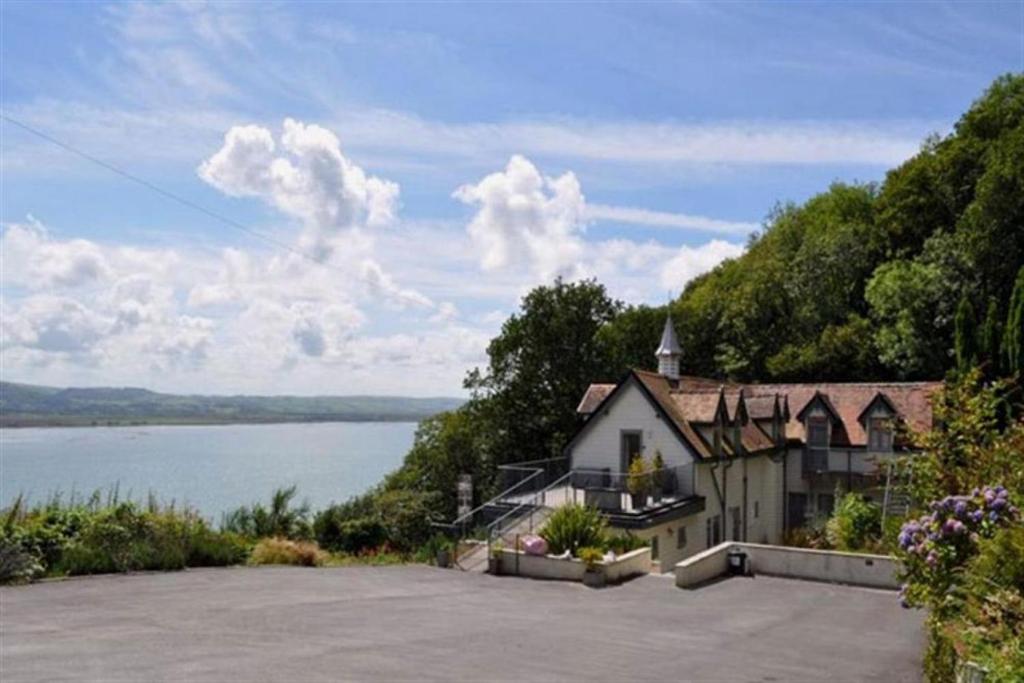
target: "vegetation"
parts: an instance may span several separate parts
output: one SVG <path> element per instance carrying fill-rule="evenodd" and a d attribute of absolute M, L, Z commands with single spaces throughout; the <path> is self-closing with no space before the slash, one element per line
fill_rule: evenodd
<path fill-rule="evenodd" d="M 561 554 L 567 551 L 578 557 L 581 548 L 591 547 L 598 548 L 604 547 L 608 538 L 607 525 L 602 515 L 595 508 L 576 504 L 571 504 L 557 508 L 547 520 L 540 534 L 547 542 L 551 554 Z"/>
<path fill-rule="evenodd" d="M 115 489 L 104 499 L 98 492 L 86 500 L 76 499 L 64 500 L 58 496 L 29 510 L 20 498 L 4 512 L 0 538 L 4 568 L 0 581 L 26 580 L 42 576 L 58 576 L 142 570 L 164 570 L 188 567 L 229 565 L 244 562 L 248 553 L 248 544 L 240 537 L 230 532 L 213 530 L 194 510 L 160 505 L 152 497 L 144 507 L 133 501 L 120 500 Z"/>
<path fill-rule="evenodd" d="M 223 529 L 240 535 L 254 538 L 281 537 L 288 539 L 301 538 L 311 538 L 311 528 L 309 522 L 309 504 L 304 503 L 298 507 L 292 507 L 292 502 L 298 492 L 295 485 L 287 488 L 277 489 L 272 495 L 269 507 L 265 507 L 260 503 L 255 503 L 251 507 L 243 506 L 225 515 L 222 525 Z"/>
<path fill-rule="evenodd" d="M 27 426 L 112 424 L 274 422 L 313 421 L 416 421 L 440 412 L 457 408 L 463 401 L 453 398 L 417 398 L 362 396 L 283 397 L 172 395 L 134 388 L 61 388 L 4 382 L 0 382 L 0 426 Z"/>
<path fill-rule="evenodd" d="M 579 549 L 577 556 L 580 560 L 586 564 L 588 570 L 595 569 L 603 560 L 604 554 L 600 547 L 584 547 Z"/>
<path fill-rule="evenodd" d="M 314 543 L 303 541 L 296 541 L 277 537 L 261 539 L 254 547 L 249 559 L 249 564 L 256 565 L 292 565 L 312 567 L 321 566 L 327 561 L 328 554 L 322 550 Z"/>
<path fill-rule="evenodd" d="M 881 508 L 878 504 L 868 501 L 859 493 L 851 492 L 841 497 L 831 517 L 826 524 L 825 533 L 830 546 L 841 551 L 875 550 L 882 536 L 881 517 Z"/>
<path fill-rule="evenodd" d="M 927 607 L 928 646 L 925 655 L 925 675 L 932 681 L 953 680 L 958 661 L 973 661 L 989 669 L 993 681 L 1018 680 L 1024 654 L 1024 542 L 1019 497 L 1024 489 L 1024 410 L 1017 387 L 1008 381 L 982 383 L 980 370 L 974 369 L 947 386 L 936 406 L 937 426 L 922 439 L 922 452 L 909 463 L 913 470 L 911 489 L 914 501 L 932 501 L 922 515 L 905 523 L 898 537 L 898 554 L 902 563 L 905 583 L 901 598 L 906 606 Z"/>

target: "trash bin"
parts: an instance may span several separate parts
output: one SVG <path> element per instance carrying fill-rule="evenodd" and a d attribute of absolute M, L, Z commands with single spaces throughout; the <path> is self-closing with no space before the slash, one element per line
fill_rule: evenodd
<path fill-rule="evenodd" d="M 739 550 L 732 550 L 727 553 L 728 571 L 730 575 L 739 576 L 747 575 L 747 554 Z"/>

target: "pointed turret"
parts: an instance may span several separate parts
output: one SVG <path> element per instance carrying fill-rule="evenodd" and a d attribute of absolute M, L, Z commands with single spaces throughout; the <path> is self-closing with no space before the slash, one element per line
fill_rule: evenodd
<path fill-rule="evenodd" d="M 680 360 L 682 353 L 670 315 L 666 319 L 660 344 L 655 353 L 658 360 L 658 373 L 672 379 L 679 379 L 679 372 Z"/>

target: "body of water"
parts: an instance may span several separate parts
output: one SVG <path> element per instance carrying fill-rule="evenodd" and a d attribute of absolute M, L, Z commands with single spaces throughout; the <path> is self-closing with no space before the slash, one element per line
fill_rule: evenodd
<path fill-rule="evenodd" d="M 144 499 L 151 490 L 163 501 L 188 502 L 216 523 L 223 512 L 256 501 L 267 501 L 275 488 L 297 484 L 299 499 L 307 499 L 316 509 L 363 492 L 399 466 L 412 443 L 416 423 L 348 423 L 259 424 L 255 425 L 110 427 L 0 429 L 0 507 L 8 504 L 21 492 L 36 502 L 56 491 L 86 494 L 118 484 L 121 493 Z"/>

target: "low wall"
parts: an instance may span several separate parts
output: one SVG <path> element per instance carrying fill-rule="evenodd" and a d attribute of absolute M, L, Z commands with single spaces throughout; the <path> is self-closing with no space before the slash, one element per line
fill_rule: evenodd
<path fill-rule="evenodd" d="M 574 558 L 561 558 L 549 555 L 530 555 L 514 549 L 504 549 L 501 553 L 501 573 L 542 579 L 582 581 L 586 566 L 583 562 Z M 615 561 L 599 563 L 604 569 L 606 581 L 616 583 L 632 576 L 649 573 L 651 564 L 650 548 L 641 548 L 617 557 Z"/>
<path fill-rule="evenodd" d="M 748 569 L 751 573 L 891 589 L 898 588 L 899 583 L 896 577 L 897 563 L 893 558 L 886 556 L 746 543 L 727 542 L 678 563 L 675 568 L 676 584 L 682 588 L 699 584 L 727 573 L 727 553 L 734 548 L 747 554 Z"/>

